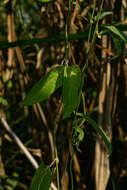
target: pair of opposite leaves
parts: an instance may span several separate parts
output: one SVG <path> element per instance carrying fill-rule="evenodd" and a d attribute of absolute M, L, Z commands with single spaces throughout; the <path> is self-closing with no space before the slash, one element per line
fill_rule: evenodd
<path fill-rule="evenodd" d="M 63 86 L 63 90 L 62 94 L 63 98 L 63 103 L 64 107 L 63 110 L 63 114 L 62 118 L 64 119 L 70 116 L 73 111 L 77 108 L 79 101 L 79 94 L 81 86 L 81 78 L 82 80 L 80 68 L 76 65 L 72 65 L 74 66 L 58 66 L 53 69 L 50 71 L 36 83 L 34 87 L 30 90 L 28 94 L 25 98 L 23 102 L 23 106 L 26 106 L 34 104 L 38 102 L 44 101 L 46 99 L 52 94 L 60 87 Z"/>

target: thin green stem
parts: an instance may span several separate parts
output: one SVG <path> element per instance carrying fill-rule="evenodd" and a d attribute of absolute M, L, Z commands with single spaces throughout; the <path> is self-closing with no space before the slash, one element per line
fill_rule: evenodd
<path fill-rule="evenodd" d="M 56 134 L 57 132 L 57 124 L 59 116 L 60 110 L 62 103 L 61 103 L 59 107 L 57 112 L 56 117 L 54 124 L 54 146 L 56 161 L 56 168 L 57 178 L 57 182 L 58 190 L 60 190 L 60 186 L 59 173 L 59 160 L 57 148 Z"/>
<path fill-rule="evenodd" d="M 87 53 L 87 57 L 86 62 L 82 70 L 82 73 L 84 73 L 88 66 L 88 58 L 90 54 L 91 53 L 94 46 L 95 41 L 97 36 L 98 30 L 98 24 L 100 19 L 101 11 L 101 10 L 103 6 L 104 0 L 102 0 L 101 4 L 99 8 L 99 11 L 97 15 L 97 19 L 93 35 L 91 43 L 91 46 L 90 44 L 90 40 L 92 32 L 92 28 L 94 15 L 96 7 L 96 2 L 98 1 L 94 0 L 94 6 L 91 19 L 89 32 L 88 37 L 88 42 Z"/>
<path fill-rule="evenodd" d="M 98 14 L 97 15 L 97 19 L 95 28 L 92 40 L 90 49 L 89 50 L 88 54 L 91 52 L 94 46 L 95 41 L 97 36 L 98 30 L 98 24 L 100 19 L 101 11 L 101 10 L 103 6 L 104 0 L 102 0 L 99 10 Z"/>
<path fill-rule="evenodd" d="M 82 91 L 82 95 L 83 107 L 84 115 L 86 115 L 86 110 L 85 99 Z"/>
<path fill-rule="evenodd" d="M 96 0 L 94 0 L 94 6 L 91 19 L 90 22 L 90 27 L 88 36 L 88 40 L 87 53 L 88 54 L 90 47 L 89 49 L 90 44 L 89 46 L 90 42 L 90 41 L 92 30 L 93 20 L 96 6 Z"/>
<path fill-rule="evenodd" d="M 87 57 L 85 65 L 83 67 L 82 72 L 82 76 L 84 80 L 84 74 L 88 66 L 88 59 Z"/>
<path fill-rule="evenodd" d="M 58 190 L 60 190 L 60 186 L 59 173 L 59 167 L 58 162 L 59 164 L 58 156 L 57 149 L 55 149 L 56 157 L 56 166 L 57 178 L 57 182 Z"/>
<path fill-rule="evenodd" d="M 68 59 L 69 45 L 69 40 L 68 35 L 69 31 L 68 30 L 69 24 L 69 20 L 71 8 L 71 0 L 69 0 L 68 10 L 66 22 L 65 27 L 65 41 L 66 45 L 65 52 L 65 65 L 68 61 L 67 62 Z"/>

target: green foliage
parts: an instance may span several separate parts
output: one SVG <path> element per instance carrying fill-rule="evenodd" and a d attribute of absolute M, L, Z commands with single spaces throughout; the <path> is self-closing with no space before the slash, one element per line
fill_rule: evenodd
<path fill-rule="evenodd" d="M 34 87 L 33 87 L 25 98 L 23 102 L 23 106 L 35 104 L 35 103 L 43 101 L 49 97 L 52 93 L 61 86 L 62 86 L 63 67 L 64 66 L 59 66 L 53 69 L 49 72 L 43 77 L 42 78 L 41 80 L 36 83 Z"/>
<path fill-rule="evenodd" d="M 92 118 L 92 114 L 98 110 L 97 103 L 98 88 L 102 57 L 102 51 L 109 50 L 103 47 L 103 42 L 100 50 L 96 49 L 96 45 L 101 44 L 101 39 L 102 35 L 112 36 L 113 44 L 111 39 L 111 46 L 115 55 L 110 60 L 114 65 L 114 60 L 122 55 L 124 47 L 127 42 L 127 35 L 123 32 L 127 30 L 127 24 L 116 23 L 113 19 L 113 24 L 110 22 L 103 25 L 102 20 L 107 16 L 112 14 L 115 19 L 114 11 L 102 12 L 104 10 L 96 0 L 86 2 L 74 0 L 65 1 L 54 3 L 56 0 L 39 0 L 35 1 L 31 0 L 18 1 L 14 0 L 12 3 L 12 11 L 14 18 L 14 28 L 18 38 L 17 41 L 8 42 L 9 30 L 7 26 L 8 12 L 6 3 L 0 6 L 1 18 L 0 23 L 2 30 L 0 30 L 0 49 L 5 49 L 0 52 L 0 57 L 3 63 L 1 77 L 2 87 L 5 83 L 4 96 L 0 98 L 0 104 L 4 105 L 6 115 L 12 128 L 20 135 L 24 142 L 30 138 L 35 138 L 34 143 L 29 145 L 38 145 L 46 144 L 43 149 L 45 158 L 50 160 L 49 155 L 44 153 L 51 149 L 46 143 L 50 140 L 50 133 L 48 137 L 46 129 L 42 131 L 41 126 L 37 125 L 37 119 L 32 118 L 32 125 L 30 119 L 25 117 L 25 109 L 27 109 L 30 117 L 33 116 L 35 111 L 38 118 L 41 113 L 37 106 L 38 115 L 35 109 L 32 113 L 28 108 L 20 108 L 18 105 L 24 91 L 26 83 L 25 74 L 34 76 L 33 65 L 35 66 L 36 62 L 36 57 L 40 52 L 46 67 L 58 63 L 60 65 L 65 53 L 65 58 L 72 66 L 68 65 L 55 67 L 38 81 L 25 98 L 23 102 L 23 106 L 31 105 L 45 100 L 55 92 L 60 87 L 64 87 L 61 92 L 63 107 L 63 113 L 62 118 L 67 121 L 59 121 L 61 114 L 61 110 L 59 104 L 56 93 L 50 100 L 43 104 L 43 107 L 48 129 L 52 134 L 54 129 L 54 144 L 56 164 L 57 185 L 59 190 L 59 171 L 58 162 L 57 143 L 65 141 L 66 138 L 61 138 L 66 129 L 62 128 L 64 124 L 71 122 L 72 144 L 72 154 L 71 165 L 73 162 L 73 147 L 75 147 L 81 152 L 79 148 L 80 143 L 84 140 L 85 133 L 83 124 L 86 122 L 91 125 L 102 138 L 107 148 L 110 156 L 112 149 L 111 142 L 105 133 Z M 9 147 L 2 159 L 5 159 L 5 168 L 9 174 L 12 170 L 12 166 L 16 170 L 20 170 L 22 175 L 27 173 L 26 182 L 22 176 L 21 183 L 18 184 L 19 178 L 12 175 L 4 179 L 0 178 L 0 189 L 5 190 L 9 190 L 20 189 L 20 184 L 24 185 L 23 189 L 26 190 L 30 179 L 32 175 L 28 165 L 24 171 L 21 163 L 25 164 L 25 159 L 21 160 L 20 156 L 16 157 L 20 153 L 20 149 L 15 154 L 16 148 L 12 149 Z M 49 190 L 53 175 L 50 168 L 42 163 L 37 171 L 36 171 L 29 190 Z M 20 65 L 16 51 L 13 57 L 13 66 L 4 65 L 4 63 L 8 63 L 9 55 L 5 48 L 17 47 L 18 45 L 23 56 L 23 61 L 25 66 L 22 74 L 21 62 Z M 12 70 L 12 79 L 7 80 L 6 73 L 6 69 Z M 40 64 L 36 74 L 41 73 L 44 64 Z M 82 90 L 84 102 L 80 105 L 80 96 Z M 52 113 L 53 110 L 57 110 L 56 119 Z M 67 122 L 68 118 L 72 116 L 74 112 L 73 123 L 71 119 Z M 64 158 L 60 160 L 60 167 L 64 162 Z M 74 16 L 74 10 L 78 8 L 77 14 Z M 90 68 L 89 73 L 87 78 L 87 68 Z M 26 121 L 28 124 L 28 131 L 26 131 Z M 79 66 L 73 64 L 74 62 L 79 63 Z M 75 170 L 71 170 L 71 178 L 73 178 L 72 172 Z M 7 143 L 7 138 L 2 146 Z M 96 84 L 96 88 L 93 84 L 93 80 Z M 58 151 L 62 147 L 58 145 Z M 63 174 L 61 169 L 60 177 Z M 70 30 L 73 34 L 68 34 Z M 120 124 L 120 119 L 116 117 Z M 74 19 L 69 18 L 73 15 Z M 82 78 L 85 85 L 82 84 Z M 79 163 L 82 168 L 82 166 L 79 159 Z M 90 111 L 87 116 L 88 109 Z M 90 55 L 95 55 L 95 58 Z M 78 114 L 78 111 L 83 112 Z M 4 181 L 4 186 L 1 182 Z M 59 136 L 56 135 L 58 131 Z M 58 122 L 60 127 L 57 126 Z M 19 127 L 20 123 L 22 127 Z M 23 127 L 25 125 L 25 131 Z M 15 165 L 15 160 L 17 161 Z"/>
<path fill-rule="evenodd" d="M 99 136 L 100 134 L 103 139 L 108 149 L 109 155 L 111 155 L 112 151 L 112 146 L 110 141 L 106 134 L 99 126 L 96 122 L 89 117 L 88 116 L 84 116 L 85 118 L 97 132 L 98 134 L 99 132 Z"/>
<path fill-rule="evenodd" d="M 105 11 L 107 12 L 103 12 L 100 16 L 100 20 L 101 20 L 105 17 L 109 15 L 112 15 L 114 13 L 111 11 Z"/>
<path fill-rule="evenodd" d="M 120 38 L 123 42 L 127 43 L 127 35 L 122 31 L 116 27 L 112 25 L 106 25 L 103 27 L 107 28 L 110 32 L 112 32 L 113 35 L 115 35 Z"/>
<path fill-rule="evenodd" d="M 2 74 L 2 79 L 5 84 L 7 81 L 6 77 L 6 73 L 4 71 Z"/>
<path fill-rule="evenodd" d="M 73 146 L 75 146 L 78 151 L 81 152 L 81 150 L 79 148 L 80 143 L 83 141 L 85 133 L 84 135 L 84 131 L 82 127 L 81 129 L 81 127 L 76 125 L 76 126 L 73 127 L 73 131 L 72 142 Z"/>
<path fill-rule="evenodd" d="M 79 102 L 79 93 L 81 86 L 81 72 L 78 66 L 76 65 L 72 65 L 74 66 L 65 66 L 64 71 L 63 88 L 63 102 L 64 106 L 63 113 L 63 119 L 68 118 L 71 114 L 77 107 Z"/>
<path fill-rule="evenodd" d="M 121 40 L 113 36 L 113 40 L 115 47 L 116 51 L 116 55 L 112 58 L 112 60 L 115 59 L 121 55 L 124 49 L 124 42 Z"/>
<path fill-rule="evenodd" d="M 13 173 L 13 175 L 11 179 L 9 177 L 7 180 L 8 187 L 7 190 L 14 190 L 18 184 L 19 176 L 19 174 L 15 173 Z"/>
<path fill-rule="evenodd" d="M 80 134 L 78 134 L 78 140 L 81 141 L 84 139 L 84 132 L 82 128 L 78 127 L 77 129 L 76 127 L 76 131 Z"/>
<path fill-rule="evenodd" d="M 7 84 L 8 88 L 12 88 L 13 84 L 11 80 L 9 80 Z"/>
<path fill-rule="evenodd" d="M 8 103 L 6 99 L 0 96 L 0 103 L 5 106 L 9 104 Z"/>
<path fill-rule="evenodd" d="M 33 178 L 30 186 L 30 190 L 49 190 L 51 182 L 53 178 L 53 175 L 50 168 L 48 166 L 44 166 L 44 163 L 42 162 L 39 167 L 35 173 L 34 177 Z"/>
<path fill-rule="evenodd" d="M 112 15 L 114 13 L 110 11 L 105 11 L 107 12 L 102 12 L 104 13 L 100 14 L 100 16 L 99 20 L 101 20 L 105 17 L 109 15 Z M 94 18 L 95 22 L 97 20 L 97 16 L 95 16 Z"/>
<path fill-rule="evenodd" d="M 19 181 L 19 174 L 15 172 L 11 174 L 13 175 L 11 177 L 7 176 L 0 176 L 1 181 L 2 180 L 3 184 L 2 187 L 0 183 L 0 190 L 15 190 L 18 185 Z M 5 186 L 3 185 L 6 184 Z"/>
<path fill-rule="evenodd" d="M 34 87 L 30 90 L 28 94 L 25 98 L 23 102 L 23 106 L 30 105 L 34 104 L 38 102 L 43 101 L 46 99 L 56 90 L 63 84 L 63 102 L 64 106 L 63 113 L 63 119 L 64 119 L 70 116 L 73 111 L 77 108 L 79 101 L 79 93 L 81 86 L 81 72 L 78 66 L 77 65 L 73 65 L 73 66 L 64 67 L 64 78 L 63 75 L 63 66 L 59 66 L 53 69 L 43 77 L 42 78 L 39 82 L 36 83 Z M 65 75 L 65 71 L 66 69 L 66 73 Z"/>
<path fill-rule="evenodd" d="M 122 53 L 124 48 L 124 44 L 126 44 L 127 42 L 127 35 L 122 31 L 126 30 L 126 26 L 124 24 L 124 27 L 120 25 L 115 25 L 117 26 L 113 25 L 103 25 L 102 28 L 105 28 L 109 30 L 106 30 L 106 31 L 102 29 L 101 32 L 99 32 L 100 37 L 101 35 L 106 33 L 111 35 L 112 36 L 115 47 L 115 56 L 112 57 L 112 61 L 113 60 L 119 57 Z"/>

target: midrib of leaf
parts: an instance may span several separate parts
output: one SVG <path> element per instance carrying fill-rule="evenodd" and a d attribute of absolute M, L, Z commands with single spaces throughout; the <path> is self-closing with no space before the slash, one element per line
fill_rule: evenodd
<path fill-rule="evenodd" d="M 72 65 L 74 66 L 68 66 L 67 68 L 65 67 L 64 77 L 63 84 L 63 102 L 64 106 L 63 113 L 63 119 L 64 119 L 70 116 L 73 111 L 75 110 L 78 105 L 79 99 L 79 94 L 81 83 L 81 73 L 79 67 L 76 65 Z"/>
<path fill-rule="evenodd" d="M 43 175 L 43 171 L 41 174 L 44 176 L 41 178 L 41 180 L 37 189 L 37 190 L 41 190 L 39 189 L 41 184 L 41 183 L 46 175 L 46 173 L 49 168 L 48 166 L 47 169 L 46 167 Z"/>
<path fill-rule="evenodd" d="M 116 28 L 115 26 L 111 25 L 105 25 L 104 27 L 106 28 L 114 34 L 116 35 L 122 40 L 126 43 L 127 43 L 127 35 L 122 31 Z"/>

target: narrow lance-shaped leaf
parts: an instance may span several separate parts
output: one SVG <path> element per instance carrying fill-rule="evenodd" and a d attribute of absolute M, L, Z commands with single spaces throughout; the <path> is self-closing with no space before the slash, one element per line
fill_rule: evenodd
<path fill-rule="evenodd" d="M 108 30 L 112 32 L 112 34 L 115 34 L 117 36 L 126 43 L 127 43 L 127 35 L 122 31 L 116 28 L 115 26 L 111 25 L 105 25 L 104 27 L 108 29 Z"/>
<path fill-rule="evenodd" d="M 113 14 L 113 12 L 111 11 L 107 11 L 103 12 L 100 16 L 100 20 L 104 18 L 106 16 Z"/>
<path fill-rule="evenodd" d="M 101 20 L 106 16 L 113 14 L 113 12 L 109 11 L 105 11 L 107 12 L 103 12 L 100 16 L 99 20 Z M 94 20 L 97 20 L 97 16 L 96 17 L 95 15 Z"/>
<path fill-rule="evenodd" d="M 80 68 L 76 65 L 72 65 L 74 66 L 65 66 L 65 69 L 63 83 L 63 102 L 64 106 L 63 110 L 63 114 L 62 118 L 64 119 L 70 116 L 73 111 L 77 108 L 79 101 L 79 93 L 81 86 L 81 73 Z"/>
<path fill-rule="evenodd" d="M 105 132 L 100 128 L 96 122 L 89 117 L 88 116 L 84 116 L 85 118 L 91 125 L 99 134 L 100 135 L 101 135 L 108 149 L 109 155 L 111 155 L 112 151 L 112 146 L 110 141 Z"/>
<path fill-rule="evenodd" d="M 39 102 L 43 101 L 49 97 L 53 92 L 61 86 L 62 86 L 63 69 L 63 66 L 60 66 L 56 67 L 49 72 L 36 83 L 34 87 L 30 90 L 28 94 L 25 98 L 23 102 L 23 106 L 31 105 L 36 103 Z"/>
<path fill-rule="evenodd" d="M 50 166 L 44 166 L 44 163 L 42 162 L 39 167 L 35 173 L 34 177 L 33 178 L 30 186 L 30 190 L 49 190 L 51 182 L 53 178 L 53 175 L 49 167 Z"/>

